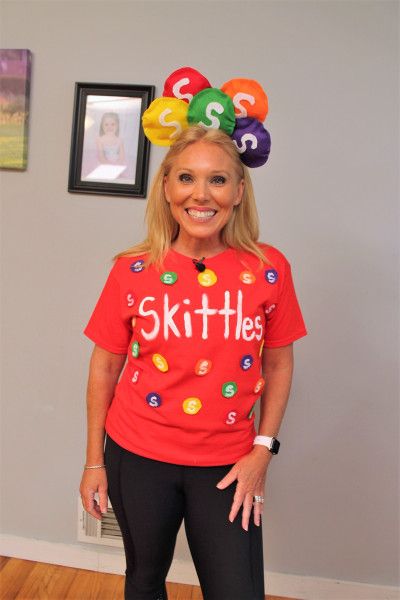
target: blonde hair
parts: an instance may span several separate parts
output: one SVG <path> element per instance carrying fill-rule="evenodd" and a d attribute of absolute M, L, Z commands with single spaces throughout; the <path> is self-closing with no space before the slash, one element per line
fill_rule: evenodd
<path fill-rule="evenodd" d="M 227 246 L 239 250 L 250 252 L 260 259 L 263 263 L 267 261 L 260 247 L 257 243 L 259 232 L 258 216 L 251 179 L 247 168 L 241 161 L 236 147 L 230 137 L 221 130 L 213 129 L 206 129 L 200 126 L 191 126 L 185 129 L 170 148 L 154 177 L 149 196 L 146 213 L 147 237 L 144 241 L 123 251 L 115 256 L 113 260 L 125 256 L 136 256 L 146 254 L 146 265 L 155 264 L 156 268 L 161 266 L 164 258 L 179 233 L 179 228 L 171 213 L 164 191 L 164 177 L 169 174 L 176 157 L 190 145 L 199 141 L 217 145 L 227 153 L 232 160 L 239 179 L 244 179 L 244 186 L 242 198 L 240 204 L 235 207 L 230 219 L 221 232 L 222 240 Z"/>

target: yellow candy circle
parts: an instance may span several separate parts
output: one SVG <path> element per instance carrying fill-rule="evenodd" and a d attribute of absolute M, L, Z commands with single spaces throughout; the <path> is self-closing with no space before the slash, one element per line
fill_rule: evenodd
<path fill-rule="evenodd" d="M 188 109 L 188 103 L 181 99 L 168 97 L 162 97 L 154 100 L 143 114 L 142 119 L 143 130 L 146 136 L 152 143 L 162 146 L 170 146 L 181 132 L 188 127 L 187 115 Z"/>
<path fill-rule="evenodd" d="M 201 285 L 205 287 L 209 287 L 214 285 L 217 281 L 217 276 L 214 271 L 211 270 L 206 268 L 204 271 L 198 274 L 198 280 L 200 284 Z"/>
<path fill-rule="evenodd" d="M 193 415 L 199 412 L 199 411 L 202 407 L 202 404 L 199 398 L 194 397 L 190 397 L 186 399 L 185 399 L 183 403 L 183 410 L 186 414 Z"/>
<path fill-rule="evenodd" d="M 157 353 L 152 356 L 152 361 L 155 367 L 161 371 L 162 372 L 167 372 L 169 367 L 168 366 L 167 360 L 161 355 Z"/>

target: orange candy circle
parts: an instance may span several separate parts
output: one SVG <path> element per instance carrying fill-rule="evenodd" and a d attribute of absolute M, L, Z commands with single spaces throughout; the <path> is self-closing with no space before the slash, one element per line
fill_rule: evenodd
<path fill-rule="evenodd" d="M 212 365 L 212 361 L 208 359 L 199 359 L 196 364 L 195 367 L 195 373 L 199 376 L 203 376 L 210 372 Z"/>
<path fill-rule="evenodd" d="M 256 280 L 256 278 L 252 272 L 248 271 L 242 271 L 239 276 L 239 277 L 242 282 L 243 283 L 248 285 L 253 284 Z"/>
<path fill-rule="evenodd" d="M 234 105 L 236 118 L 247 117 L 251 117 L 263 122 L 267 116 L 268 110 L 268 98 L 265 92 L 261 86 L 257 81 L 249 79 L 241 79 L 233 79 L 223 84 L 221 90 L 231 98 Z"/>
<path fill-rule="evenodd" d="M 257 393 L 261 393 L 265 385 L 265 381 L 264 378 L 260 377 L 256 383 L 255 387 L 254 388 L 254 393 L 259 394 Z"/>

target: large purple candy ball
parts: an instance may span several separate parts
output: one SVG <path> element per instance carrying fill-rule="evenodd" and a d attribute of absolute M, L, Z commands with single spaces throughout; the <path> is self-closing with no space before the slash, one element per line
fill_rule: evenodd
<path fill-rule="evenodd" d="M 235 128 L 231 136 L 240 154 L 242 162 L 247 166 L 252 168 L 261 166 L 267 162 L 269 156 L 271 145 L 271 140 L 270 135 L 260 122 L 254 118 L 246 117 L 237 119 Z"/>

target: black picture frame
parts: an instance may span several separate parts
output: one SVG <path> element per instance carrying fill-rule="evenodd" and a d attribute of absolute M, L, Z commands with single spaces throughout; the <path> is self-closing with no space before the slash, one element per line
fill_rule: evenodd
<path fill-rule="evenodd" d="M 144 134 L 141 124 L 142 115 L 154 98 L 155 85 L 89 83 L 76 82 L 75 87 L 74 107 L 71 142 L 68 189 L 69 192 L 118 196 L 145 197 L 147 190 L 150 144 Z"/>

